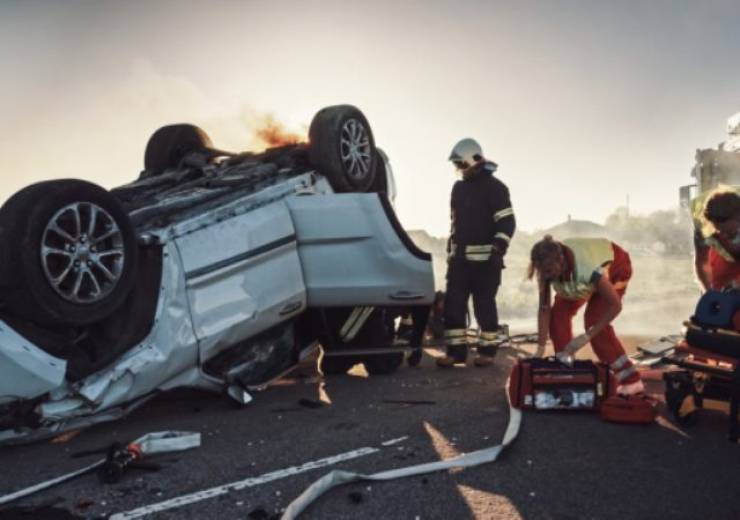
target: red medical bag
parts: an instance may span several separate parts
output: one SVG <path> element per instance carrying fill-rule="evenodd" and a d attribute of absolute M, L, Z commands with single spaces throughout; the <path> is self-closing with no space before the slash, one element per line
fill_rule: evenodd
<path fill-rule="evenodd" d="M 654 403 L 643 395 L 629 396 L 624 396 L 614 395 L 603 401 L 600 412 L 603 420 L 611 422 L 639 424 L 649 424 L 653 422 L 658 414 Z"/>
<path fill-rule="evenodd" d="M 544 410 L 599 410 L 604 399 L 615 393 L 616 384 L 606 365 L 585 360 L 577 360 L 571 368 L 552 358 L 530 358 L 528 359 L 519 359 L 512 369 L 510 380 L 509 393 L 512 405 L 518 408 Z"/>

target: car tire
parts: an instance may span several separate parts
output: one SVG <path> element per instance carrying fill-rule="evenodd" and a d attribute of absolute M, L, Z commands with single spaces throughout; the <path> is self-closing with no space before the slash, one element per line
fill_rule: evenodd
<path fill-rule="evenodd" d="M 388 184 L 387 173 L 384 159 L 379 151 L 376 149 L 375 156 L 376 154 L 376 164 L 374 181 L 367 191 L 384 195 L 387 197 L 389 196 L 388 189 Z"/>
<path fill-rule="evenodd" d="M 324 108 L 315 115 L 309 129 L 309 160 L 319 171 L 326 176 L 334 189 L 338 192 L 367 192 L 373 185 L 376 178 L 376 168 L 378 157 L 372 132 L 367 120 L 360 110 L 350 105 L 338 105 Z"/>
<path fill-rule="evenodd" d="M 141 177 L 150 177 L 158 175 L 170 168 L 176 168 L 185 156 L 192 152 L 212 147 L 211 141 L 207 134 L 200 128 L 191 124 L 174 124 L 161 127 L 151 135 L 146 147 L 144 157 L 144 170 Z"/>
<path fill-rule="evenodd" d="M 68 179 L 42 182 L 26 187 L 7 200 L 0 211 L 0 283 L 2 287 L 4 311 L 41 325 L 59 326 L 64 325 L 79 326 L 88 325 L 106 317 L 122 304 L 135 282 L 138 252 L 134 230 L 128 217 L 114 197 L 101 187 L 85 181 Z"/>

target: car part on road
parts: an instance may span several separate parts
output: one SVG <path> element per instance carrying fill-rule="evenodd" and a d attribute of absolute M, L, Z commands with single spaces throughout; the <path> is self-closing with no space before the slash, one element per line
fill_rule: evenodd
<path fill-rule="evenodd" d="M 341 192 L 366 191 L 373 185 L 376 175 L 376 166 L 378 157 L 372 132 L 366 118 L 357 108 L 350 105 L 338 105 L 324 108 L 317 113 L 311 123 L 309 130 L 309 155 L 311 162 L 326 174 L 334 188 Z"/>
<path fill-rule="evenodd" d="M 110 456 L 99 460 L 78 470 L 37 484 L 0 497 L 0 505 L 9 503 L 19 499 L 49 488 L 95 470 L 111 463 L 116 467 L 111 470 L 115 472 L 117 468 L 123 470 L 137 457 L 188 450 L 199 447 L 201 442 L 201 434 L 196 432 L 172 431 L 165 431 L 146 434 L 132 442 L 125 448 L 132 453 L 136 452 L 136 456 L 125 455 L 119 460 L 112 462 L 115 458 Z M 120 463 L 124 458 L 129 461 L 124 464 Z"/>
<path fill-rule="evenodd" d="M 158 175 L 169 169 L 178 167 L 181 161 L 190 153 L 212 147 L 211 141 L 207 134 L 200 128 L 191 124 L 174 124 L 161 127 L 152 134 L 146 146 L 144 157 L 144 170 L 140 178 L 145 178 Z"/>
<path fill-rule="evenodd" d="M 364 447 L 346 452 L 305 463 L 300 465 L 273 471 L 257 476 L 253 476 L 237 481 L 193 492 L 165 500 L 161 502 L 140 507 L 129 511 L 117 513 L 110 516 L 108 520 L 132 520 L 136 518 L 148 517 L 156 513 L 167 511 L 225 495 L 233 491 L 239 491 L 318 469 L 380 452 L 380 448 L 372 447 Z"/>

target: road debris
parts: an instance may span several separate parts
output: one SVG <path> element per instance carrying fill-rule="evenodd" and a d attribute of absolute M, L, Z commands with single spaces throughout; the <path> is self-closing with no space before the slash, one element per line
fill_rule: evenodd
<path fill-rule="evenodd" d="M 145 506 L 132 510 L 111 515 L 108 520 L 126 520 L 148 516 L 158 512 L 166 511 L 228 494 L 233 491 L 239 491 L 317 469 L 373 454 L 378 453 L 381 448 L 371 447 L 364 447 L 358 449 L 291 467 L 270 472 L 256 477 L 252 477 L 173 498 L 157 503 Z"/>
<path fill-rule="evenodd" d="M 472 467 L 495 461 L 503 449 L 515 440 L 519 432 L 522 414 L 520 409 L 513 407 L 509 400 L 509 420 L 501 444 L 465 454 L 449 459 L 388 470 L 370 475 L 341 470 L 335 470 L 325 475 L 310 486 L 286 508 L 281 520 L 294 520 L 312 503 L 325 493 L 333 488 L 343 484 L 364 480 L 375 481 L 384 481 L 456 468 Z M 368 492 L 372 487 L 368 486 Z"/>
<path fill-rule="evenodd" d="M 53 438 L 50 442 L 52 444 L 61 444 L 69 442 L 80 434 L 82 430 L 75 430 L 66 432 L 58 436 Z"/>
<path fill-rule="evenodd" d="M 136 446 L 136 450 L 143 455 L 151 455 L 170 452 L 187 450 L 200 446 L 200 433 L 173 431 L 166 431 L 147 434 L 132 442 L 129 446 Z M 5 504 L 41 491 L 103 467 L 110 459 L 104 458 L 77 470 L 66 474 L 34 485 L 0 497 L 0 504 Z"/>

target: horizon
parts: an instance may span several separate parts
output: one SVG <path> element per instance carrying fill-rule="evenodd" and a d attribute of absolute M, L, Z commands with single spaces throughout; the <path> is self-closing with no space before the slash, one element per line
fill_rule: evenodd
<path fill-rule="evenodd" d="M 737 87 L 740 71 L 729 66 L 740 51 L 736 28 L 740 23 L 740 6 L 723 0 L 701 4 L 661 1 L 647 3 L 515 2 L 375 2 L 373 6 L 332 0 L 312 5 L 300 2 L 192 2 L 173 19 L 171 15 L 183 3 L 165 0 L 148 3 L 86 2 L 29 2 L 0 4 L 0 55 L 7 71 L 0 86 L 0 115 L 6 123 L 0 133 L 0 151 L 5 172 L 0 187 L 2 200 L 29 183 L 51 178 L 78 177 L 111 187 L 132 181 L 140 171 L 145 142 L 158 126 L 187 121 L 202 126 L 220 149 L 259 149 L 258 126 L 271 116 L 291 132 L 304 133 L 314 113 L 324 106 L 348 102 L 365 111 L 378 143 L 389 155 L 398 186 L 397 212 L 405 227 L 441 235 L 449 232 L 449 192 L 456 177 L 447 157 L 456 140 L 471 135 L 481 143 L 486 156 L 500 165 L 497 176 L 509 186 L 519 227 L 532 233 L 571 218 L 599 222 L 629 199 L 630 212 L 643 214 L 677 207 L 679 186 L 690 183 L 696 148 L 712 148 L 725 139 L 725 120 L 740 109 Z"/>

